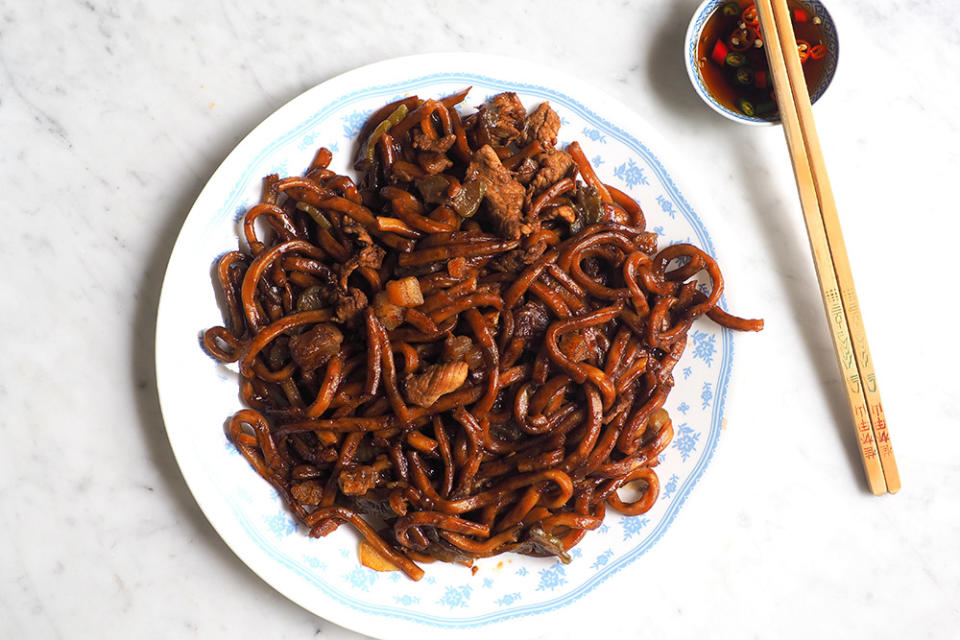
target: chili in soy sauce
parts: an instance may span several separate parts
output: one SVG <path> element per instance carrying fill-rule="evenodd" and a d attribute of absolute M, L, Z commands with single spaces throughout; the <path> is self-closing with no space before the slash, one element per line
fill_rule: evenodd
<path fill-rule="evenodd" d="M 698 59 L 701 75 L 708 91 L 723 106 L 746 115 L 771 120 L 777 119 L 778 113 L 761 34 L 756 7 L 751 0 L 741 0 L 722 3 L 707 21 L 698 44 Z M 811 90 L 819 84 L 825 74 L 827 53 L 821 18 L 814 12 L 799 2 L 789 0 L 788 4 L 807 86 Z"/>

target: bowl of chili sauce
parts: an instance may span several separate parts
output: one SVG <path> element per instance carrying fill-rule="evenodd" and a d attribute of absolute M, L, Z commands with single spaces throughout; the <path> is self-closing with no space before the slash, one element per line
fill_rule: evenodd
<path fill-rule="evenodd" d="M 714 110 L 733 121 L 749 124 L 775 124 L 780 120 L 756 8 L 752 0 L 705 0 L 696 11 L 689 25 L 685 42 L 685 58 L 687 70 L 696 93 Z M 816 102 L 828 88 L 836 71 L 839 49 L 835 22 L 819 0 L 788 0 L 797 46 L 812 104 Z"/>

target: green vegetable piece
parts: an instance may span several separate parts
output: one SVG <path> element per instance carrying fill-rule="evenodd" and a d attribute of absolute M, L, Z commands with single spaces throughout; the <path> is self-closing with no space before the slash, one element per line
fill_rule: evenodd
<path fill-rule="evenodd" d="M 738 106 L 742 113 L 748 116 L 752 117 L 756 115 L 755 109 L 752 103 L 744 98 L 740 98 L 738 102 Z"/>
<path fill-rule="evenodd" d="M 477 180 L 462 183 L 460 190 L 456 196 L 450 200 L 450 204 L 456 213 L 462 217 L 468 218 L 474 215 L 478 209 L 485 193 L 486 188 L 484 183 Z"/>
<path fill-rule="evenodd" d="M 741 67 L 736 70 L 735 79 L 739 85 L 749 86 L 753 85 L 755 72 L 749 67 Z"/>
<path fill-rule="evenodd" d="M 728 53 L 725 59 L 726 64 L 731 67 L 737 68 L 741 67 L 747 63 L 747 57 L 742 53 L 736 52 Z"/>
<path fill-rule="evenodd" d="M 741 11 L 739 5 L 735 2 L 727 2 L 721 6 L 721 11 L 722 15 L 727 16 L 738 16 Z"/>
<path fill-rule="evenodd" d="M 318 209 L 307 203 L 302 201 L 297 203 L 296 208 L 308 214 L 321 228 L 328 229 L 332 228 L 331 224 Z"/>
<path fill-rule="evenodd" d="M 447 202 L 447 193 L 450 187 L 451 183 L 449 178 L 441 174 L 429 175 L 415 180 L 415 185 L 420 192 L 424 202 L 432 204 L 439 204 Z"/>
<path fill-rule="evenodd" d="M 602 202 L 601 197 L 598 191 L 595 187 L 590 186 L 581 190 L 578 196 L 584 212 L 585 220 L 588 224 L 595 224 L 600 222 L 602 217 Z"/>
<path fill-rule="evenodd" d="M 375 147 L 377 142 L 383 134 L 387 133 L 389 129 L 399 123 L 407 114 L 408 110 L 405 104 L 400 104 L 388 117 L 378 124 L 368 138 L 365 147 L 364 156 L 368 162 L 374 161 Z"/>
<path fill-rule="evenodd" d="M 597 189 L 591 186 L 581 186 L 576 193 L 576 199 L 574 203 L 574 207 L 577 212 L 577 217 L 571 225 L 571 233 L 577 233 L 587 226 L 601 222 L 603 211 L 601 198 Z"/>

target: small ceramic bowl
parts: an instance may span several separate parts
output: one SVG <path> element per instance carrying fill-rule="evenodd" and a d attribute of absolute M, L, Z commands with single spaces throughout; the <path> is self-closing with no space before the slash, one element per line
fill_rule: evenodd
<path fill-rule="evenodd" d="M 753 125 L 779 124 L 779 118 L 764 118 L 757 116 L 749 116 L 721 104 L 708 90 L 703 79 L 698 58 L 698 44 L 703 30 L 708 20 L 718 8 L 728 0 L 704 0 L 695 12 L 687 30 L 684 45 L 684 55 L 687 72 L 695 90 L 702 100 L 716 112 L 735 122 Z M 835 74 L 839 55 L 839 47 L 836 26 L 832 17 L 819 0 L 803 0 L 803 4 L 821 18 L 827 52 L 825 71 L 818 85 L 809 89 L 811 102 L 815 104 L 829 86 Z"/>

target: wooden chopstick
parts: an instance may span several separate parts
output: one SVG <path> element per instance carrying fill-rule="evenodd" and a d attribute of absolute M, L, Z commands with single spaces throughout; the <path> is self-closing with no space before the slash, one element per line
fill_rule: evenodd
<path fill-rule="evenodd" d="M 800 60 L 794 46 L 787 54 L 786 43 L 796 43 L 789 10 L 785 0 L 772 0 L 774 16 L 791 90 L 796 107 L 801 131 L 819 202 L 821 215 L 839 284 L 842 304 L 853 343 L 860 384 L 863 388 L 887 488 L 890 493 L 895 493 L 901 488 L 900 479 L 883 409 L 852 274 L 833 195 L 813 117 L 810 99 Z"/>
<path fill-rule="evenodd" d="M 876 495 L 900 490 L 900 480 L 886 424 L 848 258 L 812 114 L 810 100 L 797 51 L 790 13 L 785 0 L 756 0 L 763 38 L 782 122 L 789 150 L 828 321 L 853 418 L 860 452 L 870 490 Z"/>

